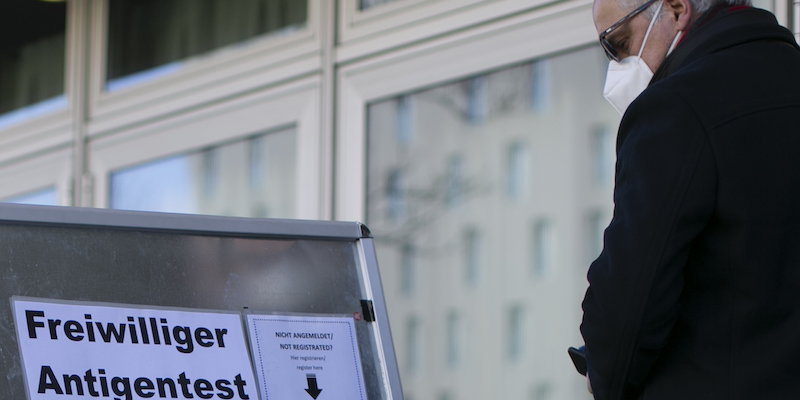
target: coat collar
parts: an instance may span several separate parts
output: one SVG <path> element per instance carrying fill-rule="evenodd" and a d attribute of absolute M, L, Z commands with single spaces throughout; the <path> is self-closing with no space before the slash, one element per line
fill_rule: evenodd
<path fill-rule="evenodd" d="M 724 5 L 713 8 L 700 16 L 681 42 L 656 71 L 650 83 L 652 84 L 666 78 L 684 66 L 701 57 L 729 47 L 755 41 L 782 41 L 799 49 L 792 33 L 778 24 L 773 14 L 764 10 L 748 7 L 733 7 L 729 5 Z"/>

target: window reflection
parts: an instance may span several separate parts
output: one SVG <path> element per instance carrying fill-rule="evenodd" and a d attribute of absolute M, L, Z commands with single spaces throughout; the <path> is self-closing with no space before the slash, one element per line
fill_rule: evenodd
<path fill-rule="evenodd" d="M 421 335 L 419 322 L 417 318 L 411 316 L 406 323 L 406 341 L 405 350 L 407 369 L 409 372 L 413 372 L 419 369 L 420 360 L 419 359 Z"/>
<path fill-rule="evenodd" d="M 518 386 L 519 393 L 527 393 L 541 381 L 560 380 L 535 366 L 564 363 L 563 354 L 547 350 L 575 345 L 565 332 L 578 332 L 579 308 L 574 308 L 574 299 L 581 296 L 585 279 L 582 274 L 559 274 L 557 279 L 529 279 L 554 275 L 557 270 L 578 271 L 586 269 L 584 218 L 597 211 L 603 216 L 611 215 L 611 195 L 594 187 L 591 145 L 596 126 L 617 126 L 620 117 L 601 95 L 607 62 L 601 49 L 591 47 L 470 77 L 368 104 L 367 115 L 366 216 L 379 254 L 402 254 L 405 245 L 414 247 L 414 291 L 410 294 L 397 279 L 403 279 L 403 256 L 388 257 L 380 263 L 385 273 L 386 301 L 391 320 L 407 321 L 409 314 L 431 334 L 397 340 L 398 354 L 415 354 L 413 361 L 431 370 L 403 379 L 405 388 L 414 393 L 435 393 L 443 387 L 437 378 L 452 373 L 447 351 L 422 351 L 418 348 L 435 349 L 449 342 L 448 316 L 454 304 L 465 305 L 457 311 L 462 330 L 467 321 L 479 321 L 494 328 L 469 330 L 470 348 L 496 348 L 493 357 L 479 352 L 458 358 L 459 374 L 481 378 L 458 380 L 454 398 L 474 398 L 483 386 Z M 481 375 L 481 370 L 507 368 L 525 372 L 525 380 Z M 403 142 L 402 125 L 413 114 L 413 139 Z M 601 231 L 608 219 L 602 218 L 591 224 L 590 232 Z M 568 250 L 559 253 L 559 239 Z M 527 320 L 532 332 L 522 332 Z M 601 163 L 609 164 L 608 152 Z M 596 236 L 587 240 L 596 244 Z"/>
<path fill-rule="evenodd" d="M 415 284 L 415 276 L 416 272 L 415 261 L 415 256 L 413 247 L 409 244 L 405 244 L 402 248 L 401 253 L 401 258 L 400 262 L 401 268 L 401 291 L 408 296 L 414 292 Z"/>
<path fill-rule="evenodd" d="M 51 3 L 39 1 L 0 1 L 0 127 L 5 126 L 64 107 L 66 103 L 64 96 L 66 3 Z M 9 111 L 27 109 L 27 112 L 19 112 L 11 116 L 7 115 Z M 39 105 L 31 109 L 27 108 L 33 105 Z"/>
<path fill-rule="evenodd" d="M 534 224 L 533 235 L 533 254 L 534 258 L 533 269 L 535 275 L 540 276 L 545 276 L 549 274 L 553 268 L 555 263 L 555 235 L 552 227 L 549 221 L 545 220 L 540 220 Z"/>
<path fill-rule="evenodd" d="M 450 207 L 454 207 L 460 204 L 464 200 L 465 184 L 465 169 L 463 157 L 459 155 L 453 155 L 448 162 L 446 201 Z"/>
<path fill-rule="evenodd" d="M 467 282 L 474 285 L 478 281 L 482 254 L 482 242 L 480 234 L 476 228 L 472 227 L 467 229 L 464 234 L 464 263 L 465 277 Z"/>
<path fill-rule="evenodd" d="M 470 122 L 474 124 L 479 124 L 483 122 L 486 117 L 488 112 L 487 105 L 487 80 L 485 76 L 478 76 L 471 79 L 468 84 L 468 110 L 467 115 Z"/>
<path fill-rule="evenodd" d="M 303 25 L 306 21 L 308 1 L 302 0 L 110 0 L 109 5 L 107 78 L 109 82 L 107 90 L 115 90 L 177 70 L 181 67 L 174 62 L 259 36 Z"/>
<path fill-rule="evenodd" d="M 409 144 L 413 137 L 413 110 L 410 96 L 399 96 L 397 103 L 398 127 L 398 142 L 405 144 Z"/>
<path fill-rule="evenodd" d="M 267 169 L 269 165 L 266 152 L 264 148 L 264 136 L 259 136 L 253 138 L 248 141 L 247 145 L 249 149 L 249 169 L 248 173 L 249 179 L 249 185 L 251 189 L 256 190 L 262 188 L 268 172 Z"/>
<path fill-rule="evenodd" d="M 531 64 L 531 83 L 530 87 L 531 101 L 531 105 L 534 110 L 538 112 L 545 112 L 550 109 L 551 99 L 551 79 L 550 62 L 546 59 L 542 59 L 536 61 Z"/>
<path fill-rule="evenodd" d="M 519 199 L 525 197 L 528 193 L 530 164 L 528 147 L 525 144 L 516 142 L 509 147 L 508 156 L 508 194 L 513 199 Z"/>
<path fill-rule="evenodd" d="M 461 348 L 461 338 L 462 334 L 460 325 L 461 325 L 460 317 L 457 312 L 454 310 L 448 313 L 446 320 L 447 341 L 446 346 L 446 357 L 447 363 L 450 368 L 455 368 L 459 363 Z"/>
<path fill-rule="evenodd" d="M 296 163 L 295 152 L 296 144 L 295 131 L 292 129 L 269 133 L 227 144 L 208 148 L 198 152 L 179 155 L 115 171 L 111 175 L 111 208 L 119 209 L 240 216 L 290 218 L 295 216 L 295 183 Z"/>
<path fill-rule="evenodd" d="M 524 336 L 525 336 L 524 330 L 523 309 L 521 305 L 514 305 L 509 308 L 507 318 L 506 348 L 508 358 L 512 360 L 518 360 L 522 357 Z"/>
<path fill-rule="evenodd" d="M 403 171 L 399 169 L 397 169 L 390 172 L 388 179 L 387 196 L 389 200 L 388 214 L 391 219 L 398 220 L 404 216 L 405 212 L 405 177 Z"/>
<path fill-rule="evenodd" d="M 53 206 L 58 205 L 57 194 L 55 187 L 50 187 L 48 188 L 42 189 L 30 192 L 15 196 L 2 200 L 3 202 L 20 204 L 37 205 L 48 205 Z"/>
<path fill-rule="evenodd" d="M 202 152 L 201 160 L 202 166 L 202 178 L 203 195 L 206 199 L 211 200 L 214 198 L 217 191 L 218 171 L 218 156 L 219 148 L 211 148 Z"/>
<path fill-rule="evenodd" d="M 198 211 L 197 201 L 192 194 L 192 171 L 190 159 L 191 155 L 184 155 L 164 159 L 132 167 L 112 173 L 111 178 L 111 186 L 110 207 L 116 209 L 147 211 L 194 213 Z"/>

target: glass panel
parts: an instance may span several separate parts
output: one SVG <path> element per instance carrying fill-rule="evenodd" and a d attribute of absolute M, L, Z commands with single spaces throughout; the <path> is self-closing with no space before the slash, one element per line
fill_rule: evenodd
<path fill-rule="evenodd" d="M 379 253 L 390 320 L 401 321 L 395 344 L 402 364 L 424 366 L 424 373 L 412 373 L 412 368 L 402 368 L 404 390 L 414 394 L 439 392 L 442 376 L 446 376 L 453 398 L 468 399 L 484 398 L 487 393 L 502 393 L 505 398 L 530 398 L 532 388 L 549 381 L 551 393 L 571 394 L 559 388 L 575 383 L 574 377 L 543 366 L 566 364 L 565 348 L 579 343 L 580 308 L 574 302 L 584 294 L 588 252 L 596 256 L 596 248 L 613 206 L 611 197 L 614 131 L 608 128 L 619 125 L 619 114 L 601 97 L 607 61 L 601 49 L 591 47 L 510 67 L 415 92 L 405 93 L 367 105 L 367 219 Z M 448 317 L 457 305 L 459 326 L 467 333 L 464 349 L 495 349 L 491 351 L 461 351 L 456 375 L 449 366 L 447 350 L 433 351 L 448 342 Z M 403 253 L 414 253 L 414 292 L 403 291 Z M 421 325 L 427 334 L 410 335 Z M 410 315 L 414 315 L 413 325 L 403 327 Z M 486 370 L 507 371 L 502 374 L 484 374 Z"/>
<path fill-rule="evenodd" d="M 62 2 L 58 3 L 24 0 L 3 0 L 0 4 L 0 128 L 63 107 L 67 104 L 64 98 L 66 3 Z M 10 111 L 23 109 L 45 102 L 43 106 L 35 107 L 27 112 L 19 112 L 12 115 L 7 115 Z"/>
<path fill-rule="evenodd" d="M 38 190 L 20 195 L 11 197 L 3 200 L 3 202 L 34 205 L 49 205 L 53 206 L 58 205 L 57 194 L 55 187 L 52 187 L 44 189 Z"/>
<path fill-rule="evenodd" d="M 110 207 L 117 209 L 259 217 L 290 218 L 295 216 L 296 135 L 294 129 L 269 133 L 187 154 L 179 155 L 115 171 L 111 175 Z"/>
<path fill-rule="evenodd" d="M 265 34 L 294 29 L 305 24 L 307 17 L 307 0 L 109 0 L 109 27 L 107 75 L 108 84 L 107 90 L 114 90 L 175 71 L 181 66 L 174 62 Z"/>
<path fill-rule="evenodd" d="M 380 5 L 396 1 L 398 0 L 359 0 L 359 6 L 360 10 L 364 10 Z"/>

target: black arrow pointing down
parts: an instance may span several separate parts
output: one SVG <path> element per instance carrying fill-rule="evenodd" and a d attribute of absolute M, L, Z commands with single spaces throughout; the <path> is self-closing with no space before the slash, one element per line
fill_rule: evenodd
<path fill-rule="evenodd" d="M 316 400 L 322 390 L 318 388 L 317 384 L 316 375 L 314 374 L 307 374 L 307 379 L 308 389 L 304 390 L 315 400 Z"/>

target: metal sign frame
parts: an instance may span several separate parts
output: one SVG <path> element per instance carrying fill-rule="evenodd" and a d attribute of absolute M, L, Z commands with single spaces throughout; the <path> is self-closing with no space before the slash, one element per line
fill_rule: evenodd
<path fill-rule="evenodd" d="M 141 212 L 84 208 L 19 205 L 15 204 L 0 204 L 0 226 L 18 226 L 69 228 L 93 232 L 126 231 L 180 235 L 265 239 L 343 241 L 355 244 L 360 268 L 363 315 L 372 325 L 374 352 L 379 360 L 379 375 L 385 398 L 391 400 L 403 400 L 399 375 L 379 273 L 376 253 L 371 233 L 363 224 L 353 222 L 292 220 L 226 217 L 199 215 Z M 13 329 L 6 329 L 5 332 L 13 332 Z M 0 320 L 1 325 L 9 322 Z"/>

